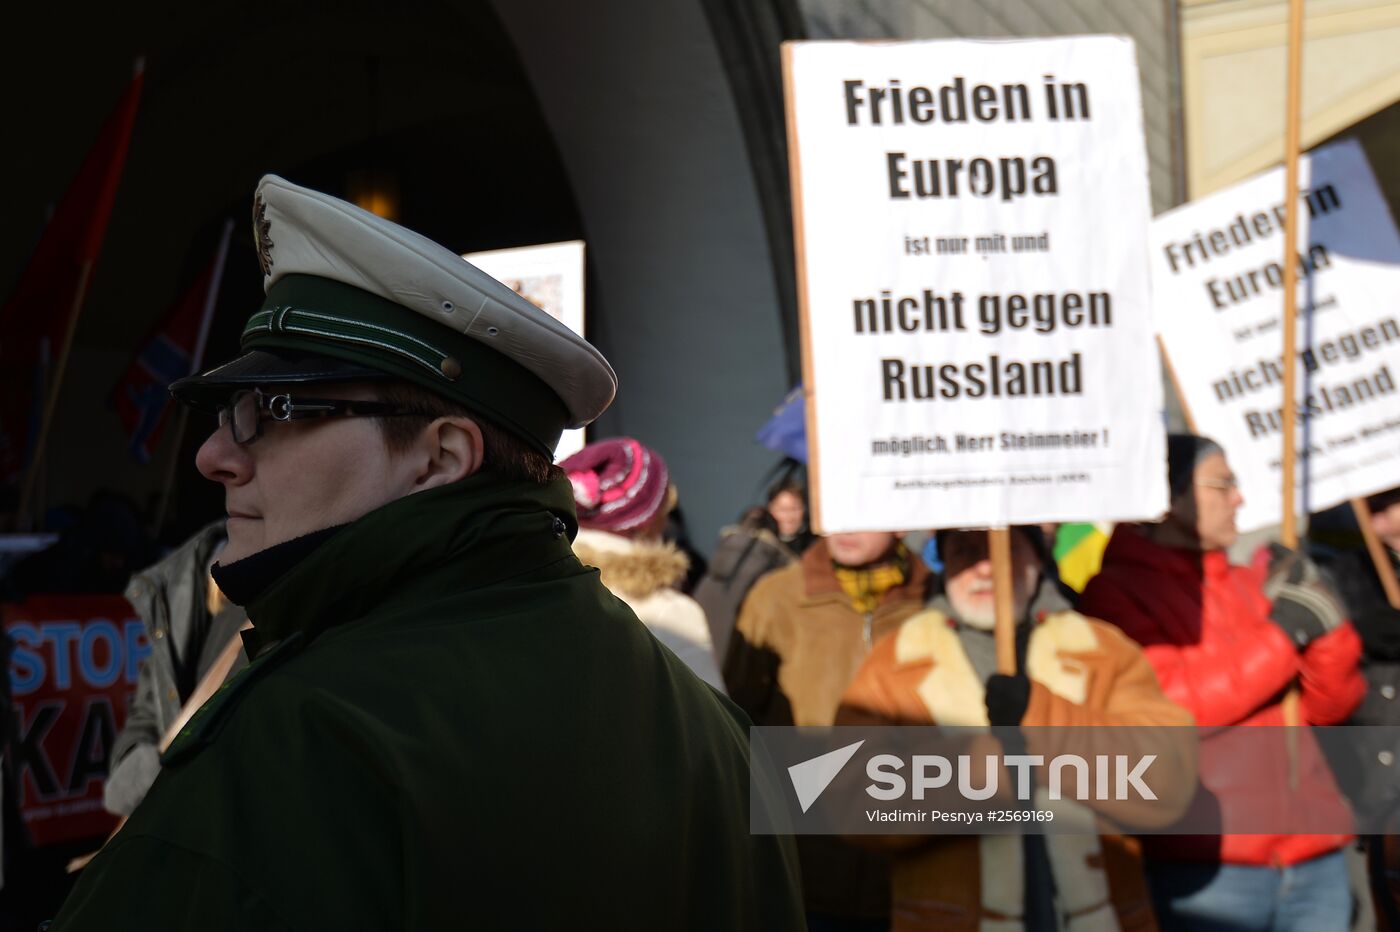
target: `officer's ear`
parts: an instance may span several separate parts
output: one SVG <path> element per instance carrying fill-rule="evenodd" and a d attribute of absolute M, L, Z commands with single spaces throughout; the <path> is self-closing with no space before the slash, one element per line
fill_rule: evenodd
<path fill-rule="evenodd" d="M 484 454 L 484 442 L 480 427 L 472 418 L 464 416 L 444 416 L 434 420 L 425 428 L 416 445 L 420 453 L 418 473 L 414 478 L 414 491 L 421 491 L 453 483 L 473 475 L 481 468 Z"/>

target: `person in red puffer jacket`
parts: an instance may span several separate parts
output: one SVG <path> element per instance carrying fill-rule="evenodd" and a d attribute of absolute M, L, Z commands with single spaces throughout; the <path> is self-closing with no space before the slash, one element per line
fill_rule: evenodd
<path fill-rule="evenodd" d="M 1234 518 L 1243 500 L 1221 447 L 1204 437 L 1173 434 L 1167 442 L 1172 511 L 1159 525 L 1119 525 L 1106 549 L 1100 574 L 1090 581 L 1077 608 L 1086 614 L 1113 622 L 1141 645 L 1167 696 L 1190 711 L 1200 727 L 1240 725 L 1328 725 L 1343 722 L 1362 700 L 1366 685 L 1358 668 L 1360 641 L 1336 598 L 1309 562 L 1298 554 L 1278 548 L 1248 567 L 1231 565 L 1225 550 L 1239 537 Z M 1163 928 L 1314 929 L 1347 928 L 1351 905 L 1343 850 L 1350 836 L 1335 834 L 1227 834 L 1216 836 L 1159 836 L 1143 839 L 1154 899 Z M 1239 784 L 1208 766 L 1208 743 L 1202 747 L 1202 783 L 1223 813 L 1304 798 L 1345 818 L 1346 805 L 1315 742 L 1306 732 L 1274 767 L 1259 761 L 1251 776 L 1278 780 L 1278 787 Z M 1300 783 L 1298 790 L 1287 789 L 1291 773 Z M 1297 699 L 1287 699 L 1296 681 Z"/>

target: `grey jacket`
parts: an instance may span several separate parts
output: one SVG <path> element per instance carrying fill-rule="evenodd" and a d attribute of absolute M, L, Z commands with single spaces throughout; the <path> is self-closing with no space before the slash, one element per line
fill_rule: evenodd
<path fill-rule="evenodd" d="M 798 557 L 768 529 L 757 529 L 740 524 L 723 528 L 721 538 L 706 572 L 694 590 L 693 597 L 704 610 L 709 626 L 715 656 L 722 662 L 727 655 L 728 646 L 743 600 L 760 577 L 795 561 Z"/>
<path fill-rule="evenodd" d="M 247 617 L 241 608 L 228 603 L 211 619 L 208 608 L 208 566 L 215 550 L 225 537 L 223 520 L 209 525 L 157 563 L 132 577 L 124 594 L 144 623 L 151 652 L 140 665 L 136 694 L 113 746 L 104 793 L 104 807 L 117 815 L 129 815 L 141 801 L 159 771 L 159 742 L 179 715 L 185 701 Z M 246 665 L 246 657 L 240 655 L 230 675 Z"/>

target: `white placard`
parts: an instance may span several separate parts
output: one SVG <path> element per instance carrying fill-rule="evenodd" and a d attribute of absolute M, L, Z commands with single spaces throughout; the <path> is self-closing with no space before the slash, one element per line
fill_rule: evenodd
<path fill-rule="evenodd" d="M 1158 518 L 1167 508 L 1160 368 L 1150 315 L 1146 240 L 1150 208 L 1137 64 L 1131 39 L 1096 36 L 1018 41 L 814 42 L 784 44 L 808 409 L 808 437 L 813 459 L 814 515 L 823 532 L 998 525 L 1066 520 L 1111 521 Z"/>
<path fill-rule="evenodd" d="M 584 336 L 584 281 L 585 273 L 584 244 L 581 240 L 496 250 L 464 254 L 463 258 L 505 284 L 581 336 Z M 578 451 L 585 445 L 585 429 L 565 431 L 556 450 L 556 462 Z"/>
<path fill-rule="evenodd" d="M 1400 377 L 1400 238 L 1360 144 L 1350 139 L 1315 151 L 1300 158 L 1298 338 L 1299 360 L 1298 509 L 1316 511 L 1400 484 L 1400 400 L 1395 380 Z M 1154 296 L 1158 327 L 1196 429 L 1222 443 L 1246 499 L 1237 519 L 1242 532 L 1279 524 L 1282 504 L 1282 357 L 1284 172 L 1281 167 L 1160 216 L 1152 228 Z"/>

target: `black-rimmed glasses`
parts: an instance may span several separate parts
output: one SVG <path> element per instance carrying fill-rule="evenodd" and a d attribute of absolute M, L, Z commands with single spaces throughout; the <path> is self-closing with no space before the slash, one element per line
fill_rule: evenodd
<path fill-rule="evenodd" d="M 219 426 L 231 425 L 233 441 L 241 445 L 249 444 L 261 436 L 261 425 L 264 420 L 287 421 L 312 418 L 376 417 L 414 416 L 431 418 L 436 415 L 426 411 L 403 408 L 387 402 L 315 398 L 291 395 L 287 393 L 267 394 L 258 389 L 236 391 L 231 395 L 227 404 L 219 406 L 217 410 Z"/>

